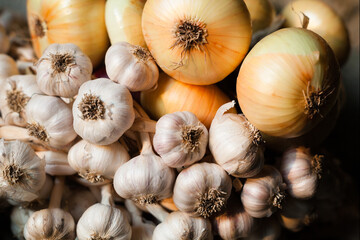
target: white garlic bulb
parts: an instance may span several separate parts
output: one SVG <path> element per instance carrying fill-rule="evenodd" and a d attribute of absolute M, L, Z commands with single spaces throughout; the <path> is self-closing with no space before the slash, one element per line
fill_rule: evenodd
<path fill-rule="evenodd" d="M 238 199 L 235 200 L 233 196 L 229 199 L 226 212 L 216 217 L 213 222 L 214 224 L 214 231 L 217 232 L 220 237 L 225 240 L 230 240 L 242 238 L 246 237 L 252 232 L 256 225 L 253 217 L 252 217 L 246 212 Z"/>
<path fill-rule="evenodd" d="M 269 165 L 265 165 L 261 172 L 255 176 L 251 178 L 247 178 L 242 190 L 241 195 L 241 201 L 243 205 L 246 212 L 251 216 L 257 218 L 270 217 L 277 209 L 282 207 L 282 202 L 285 197 L 284 191 L 286 186 L 279 171 L 274 167 Z"/>
<path fill-rule="evenodd" d="M 4 120 L 6 124 L 12 125 L 25 126 L 26 124 L 26 119 L 25 108 L 28 102 L 33 95 L 42 93 L 38 87 L 36 82 L 35 75 L 14 75 L 7 78 L 3 86 L 0 91 L 0 109 Z"/>
<path fill-rule="evenodd" d="M 140 133 L 143 146 L 142 147 L 141 154 L 131 159 L 127 162 L 119 167 L 116 172 L 114 178 L 114 189 L 118 195 L 126 199 L 130 199 L 141 205 L 156 204 L 160 201 L 171 196 L 175 177 L 174 171 L 163 163 L 160 157 L 154 154 L 148 133 Z"/>
<path fill-rule="evenodd" d="M 205 163 L 196 163 L 181 172 L 177 177 L 174 188 L 173 200 L 177 208 L 181 211 L 186 212 L 194 216 L 200 216 L 207 218 L 224 209 L 227 201 L 231 193 L 232 184 L 231 179 L 223 169 L 218 164 L 203 162 Z"/>
<path fill-rule="evenodd" d="M 164 115 L 157 121 L 155 134 L 153 140 L 154 149 L 159 154 L 166 165 L 173 168 L 186 167 L 200 160 L 205 155 L 208 139 L 208 130 L 198 119 L 193 113 L 186 111 L 181 112 L 176 112 Z"/>
<path fill-rule="evenodd" d="M 91 143 L 99 145 L 105 145 L 110 144 L 118 140 L 126 130 L 130 128 L 134 121 L 135 115 L 133 108 L 133 100 L 131 94 L 124 86 L 115 83 L 108 79 L 102 78 L 86 82 L 80 87 L 77 97 L 73 105 L 74 128 L 77 134 L 81 136 L 85 140 Z"/>
<path fill-rule="evenodd" d="M 45 151 L 39 151 L 35 153 L 41 158 L 45 160 L 46 164 L 45 169 L 46 173 L 52 176 L 59 176 L 72 175 L 76 173 L 76 172 L 69 164 L 68 160 L 68 156 L 67 154 L 63 152 Z"/>
<path fill-rule="evenodd" d="M 131 91 L 143 91 L 151 89 L 156 88 L 159 76 L 159 71 L 157 66 L 153 58 L 148 50 L 140 46 L 136 46 L 131 44 L 127 42 L 119 42 L 112 45 L 107 51 L 105 58 L 105 65 L 107 74 L 111 80 L 117 83 L 121 84 L 125 86 Z"/>
<path fill-rule="evenodd" d="M 52 208 L 50 209 L 44 209 L 33 213 L 28 220 L 25 225 L 24 232 L 24 236 L 26 240 L 75 240 L 75 223 L 70 213 L 66 212 L 59 208 Z"/>
<path fill-rule="evenodd" d="M 71 43 L 59 44 L 55 43 L 48 46 L 43 53 L 36 65 L 36 80 L 41 90 L 48 95 L 70 98 L 75 96 L 78 92 L 80 86 L 85 82 L 91 80 L 91 76 L 93 68 L 90 58 L 83 53 L 79 47 Z"/>
<path fill-rule="evenodd" d="M 129 155 L 125 148 L 117 141 L 111 144 L 107 145 L 98 145 L 92 144 L 84 140 L 81 140 L 71 147 L 68 154 L 68 161 L 71 167 L 82 177 L 92 183 L 100 183 L 106 180 L 112 180 L 114 176 L 116 171 L 119 167 L 130 159 Z"/>
<path fill-rule="evenodd" d="M 76 230 L 78 239 L 80 240 L 97 239 L 109 239 L 120 240 L 131 239 L 131 227 L 126 217 L 120 209 L 110 206 L 99 203 L 97 203 L 88 208 L 82 215 L 78 222 Z"/>
<path fill-rule="evenodd" d="M 30 202 L 37 198 L 39 190 L 43 187 L 46 176 L 44 168 L 45 168 L 45 162 L 37 156 L 30 146 L 25 143 L 18 141 L 5 141 L 0 138 L 0 188 L 7 198 L 20 202 Z"/>
<path fill-rule="evenodd" d="M 291 148 L 284 152 L 282 159 L 281 158 L 280 170 L 285 182 L 287 185 L 287 190 L 291 196 L 296 198 L 305 199 L 311 198 L 315 194 L 318 183 L 318 178 L 320 178 L 321 166 L 321 162 L 322 158 L 318 155 L 312 156 L 309 149 L 302 147 L 296 148 Z"/>
<path fill-rule="evenodd" d="M 24 227 L 29 218 L 34 212 L 34 210 L 28 208 L 24 208 L 20 206 L 18 206 L 13 208 L 10 215 L 11 226 L 11 231 L 12 233 L 17 239 L 22 240 L 24 239 Z"/>
<path fill-rule="evenodd" d="M 10 47 L 10 41 L 8 36 L 7 35 L 6 30 L 2 24 L 0 24 L 0 53 L 7 53 Z"/>
<path fill-rule="evenodd" d="M 1 54 L 0 52 L 0 86 L 2 86 L 2 82 L 8 77 L 13 75 L 17 75 L 19 74 L 16 63 L 13 58 L 5 54 Z"/>
<path fill-rule="evenodd" d="M 157 225 L 153 233 L 153 240 L 170 240 L 185 239 L 208 240 L 212 240 L 213 236 L 211 230 L 211 224 L 209 220 L 199 217 L 192 217 L 185 213 L 177 211 L 179 212 L 174 212 L 170 214 L 165 220 L 165 221 Z"/>
<path fill-rule="evenodd" d="M 263 148 L 261 146 L 262 139 L 259 131 L 247 120 L 243 114 L 225 113 L 228 110 L 234 107 L 236 101 L 232 101 L 221 106 L 218 110 L 211 124 L 209 131 L 209 148 L 216 162 L 221 166 L 232 176 L 244 178 L 251 177 L 260 172 L 264 164 Z"/>
<path fill-rule="evenodd" d="M 71 109 L 58 97 L 42 95 L 33 95 L 26 106 L 25 110 L 26 112 L 27 125 L 26 127 L 30 136 L 32 136 L 36 138 L 45 144 L 54 147 L 59 147 L 67 145 L 71 143 L 77 136 L 73 128 L 72 120 L 73 120 Z"/>

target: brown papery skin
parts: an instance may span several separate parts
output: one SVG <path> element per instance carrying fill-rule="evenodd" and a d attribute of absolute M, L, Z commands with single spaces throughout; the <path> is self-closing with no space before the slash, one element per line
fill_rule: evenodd
<path fill-rule="evenodd" d="M 162 116 L 168 113 L 172 113 L 178 111 L 189 111 L 195 114 L 198 119 L 209 129 L 209 128 L 218 108 L 224 104 L 230 101 L 229 97 L 224 93 L 215 85 L 199 86 L 187 84 L 177 81 L 164 73 L 161 73 L 159 77 L 157 90 L 153 91 L 142 92 L 140 98 L 141 106 L 150 114 L 152 118 L 157 120 Z M 236 113 L 236 110 L 232 109 L 228 112 Z"/>

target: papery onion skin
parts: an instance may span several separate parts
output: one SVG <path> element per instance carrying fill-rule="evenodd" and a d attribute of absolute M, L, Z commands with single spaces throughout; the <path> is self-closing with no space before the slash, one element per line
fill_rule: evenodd
<path fill-rule="evenodd" d="M 105 23 L 105 0 L 69 0 L 65 1 L 61 0 L 29 0 L 27 3 L 27 12 L 28 22 L 33 46 L 36 56 L 40 58 L 45 48 L 54 43 L 72 43 L 78 46 L 91 60 L 95 68 L 102 62 L 109 43 Z"/>
<path fill-rule="evenodd" d="M 125 41 L 131 44 L 146 47 L 146 44 L 142 33 L 141 20 L 143 8 L 146 0 L 107 0 L 105 7 L 105 18 L 106 26 L 109 36 L 112 45 L 113 44 L 119 42 Z"/>
<path fill-rule="evenodd" d="M 332 50 L 320 36 L 309 30 L 298 28 L 284 28 L 269 35 L 256 44 L 244 60 L 237 79 L 237 95 L 242 112 L 254 126 L 267 135 L 288 138 L 301 136 L 310 130 L 325 117 L 334 105 L 337 99 L 340 85 L 340 68 Z"/>
<path fill-rule="evenodd" d="M 285 18 L 284 27 L 301 27 L 304 18 L 303 13 L 309 18 L 309 22 L 307 29 L 311 30 L 318 34 L 326 40 L 334 52 L 341 66 L 345 62 L 348 57 L 350 50 L 350 44 L 349 35 L 344 22 L 334 9 L 324 2 L 320 0 L 296 0 L 298 1 L 293 1 L 283 8 L 282 15 Z"/>
<path fill-rule="evenodd" d="M 148 47 L 153 56 L 162 70 L 177 80 L 190 84 L 201 85 L 208 85 L 221 81 L 237 67 L 243 59 L 249 48 L 252 33 L 250 16 L 245 4 L 242 0 L 180 0 L 176 1 L 170 0 L 148 0 L 145 5 L 142 20 L 142 28 L 145 40 Z M 185 24 L 198 27 L 203 30 L 190 44 L 180 45 L 176 36 L 178 27 Z"/>
<path fill-rule="evenodd" d="M 275 17 L 276 14 L 275 9 L 271 2 L 268 0 L 244 0 L 245 3 L 249 11 L 251 17 L 253 33 L 266 28 L 270 26 Z"/>
<path fill-rule="evenodd" d="M 194 113 L 199 120 L 208 128 L 209 128 L 218 108 L 222 105 L 230 101 L 229 97 L 224 93 L 215 85 L 201 86 L 197 86 L 183 83 L 175 80 L 169 76 L 163 73 L 159 75 L 158 85 L 157 89 L 154 91 L 141 92 L 140 101 L 144 109 L 150 114 L 153 119 L 157 119 L 166 114 L 178 111 L 188 111 Z M 236 113 L 236 111 L 232 109 L 230 112 Z"/>

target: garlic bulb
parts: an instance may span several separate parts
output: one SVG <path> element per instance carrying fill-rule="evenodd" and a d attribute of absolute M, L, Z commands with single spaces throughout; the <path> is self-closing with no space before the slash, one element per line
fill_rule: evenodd
<path fill-rule="evenodd" d="M 322 156 L 317 155 L 313 156 L 311 155 L 310 150 L 303 147 L 299 147 L 297 148 L 291 148 L 284 152 L 283 156 L 281 160 L 280 170 L 284 180 L 287 185 L 287 190 L 292 197 L 303 199 L 311 198 L 315 194 L 317 186 L 318 180 L 321 176 L 320 174 L 322 170 L 321 167 Z"/>
<path fill-rule="evenodd" d="M 283 182 L 282 177 L 279 171 L 274 167 L 270 165 L 264 165 L 264 166 L 261 172 L 255 176 L 251 178 L 247 178 L 242 190 L 241 195 L 241 200 L 243 204 L 245 211 L 251 216 L 257 218 L 269 217 L 275 212 L 277 208 L 282 208 L 282 202 L 285 198 L 284 191 L 286 186 Z"/>
<path fill-rule="evenodd" d="M 112 180 L 114 176 L 116 171 L 119 167 L 130 159 L 129 155 L 125 148 L 117 141 L 111 144 L 107 145 L 95 145 L 88 142 L 84 140 L 81 140 L 71 147 L 68 154 L 68 161 L 71 167 L 82 177 L 88 181 L 92 183 L 96 183 L 107 182 L 104 180 Z"/>
<path fill-rule="evenodd" d="M 13 58 L 5 54 L 1 54 L 0 52 L 0 86 L 2 85 L 2 81 L 8 77 L 13 75 L 17 75 L 19 74 L 16 63 Z"/>
<path fill-rule="evenodd" d="M 119 167 L 116 172 L 114 178 L 114 188 L 118 195 L 126 199 L 130 199 L 141 205 L 157 204 L 157 202 L 169 197 L 172 195 L 172 191 L 175 178 L 175 174 L 173 170 L 164 164 L 159 156 L 155 155 L 152 148 L 149 136 L 147 133 L 140 133 L 143 146 L 142 147 L 141 154 L 131 159 L 127 162 Z"/>
<path fill-rule="evenodd" d="M 32 201 L 38 197 L 38 192 L 43 186 L 46 176 L 44 168 L 45 166 L 45 162 L 37 157 L 35 153 L 30 146 L 25 143 L 18 141 L 5 141 L 0 138 L 0 186 L 3 193 L 6 197 L 18 202 L 28 202 Z"/>
<path fill-rule="evenodd" d="M 143 91 L 151 89 L 156 88 L 159 75 L 159 71 L 157 66 L 149 51 L 141 46 L 133 45 L 129 43 L 125 42 L 119 42 L 112 45 L 107 51 L 105 57 L 105 65 L 107 74 L 111 80 L 117 83 L 121 84 L 125 86 L 131 91 Z"/>
<path fill-rule="evenodd" d="M 256 225 L 254 218 L 249 215 L 244 209 L 238 200 L 234 201 L 234 195 L 232 195 L 229 200 L 226 212 L 215 218 L 213 222 L 214 224 L 214 231 L 217 232 L 220 237 L 225 240 L 230 240 L 242 238 L 246 237 L 252 232 Z"/>
<path fill-rule="evenodd" d="M 37 85 L 35 75 L 14 75 L 7 78 L 3 86 L 0 91 L 0 107 L 3 118 L 6 124 L 12 125 L 25 126 L 26 124 L 26 113 L 25 109 L 28 102 L 33 95 L 42 93 Z"/>
<path fill-rule="evenodd" d="M 26 106 L 25 111 L 26 111 L 27 125 L 26 127 L 28 130 L 29 135 L 34 137 L 44 143 L 53 147 L 59 147 L 67 145 L 71 143 L 77 136 L 73 128 L 72 119 L 73 119 L 71 110 L 60 98 L 52 96 L 40 95 L 33 95 Z"/>
<path fill-rule="evenodd" d="M 186 167 L 200 160 L 205 155 L 208 139 L 208 130 L 198 119 L 193 113 L 187 111 L 183 111 L 164 115 L 157 121 L 155 134 L 153 140 L 154 149 L 159 154 L 166 165 L 173 168 Z"/>
<path fill-rule="evenodd" d="M 165 220 L 165 221 L 156 226 L 153 235 L 153 239 L 160 240 L 168 240 L 187 239 L 208 240 L 212 240 L 213 236 L 211 230 L 211 224 L 209 220 L 199 217 L 195 218 L 190 216 L 186 213 L 180 212 L 172 212 Z"/>
<path fill-rule="evenodd" d="M 4 25 L 0 24 L 0 53 L 7 53 L 10 47 L 10 43 L 9 38 L 7 35 L 6 30 L 3 26 Z"/>
<path fill-rule="evenodd" d="M 70 214 L 58 208 L 54 208 L 52 209 L 44 209 L 33 213 L 28 220 L 25 226 L 24 232 L 24 236 L 26 240 L 40 240 L 38 239 L 47 240 L 75 240 L 75 231 L 74 233 L 75 225 L 74 220 Z"/>
<path fill-rule="evenodd" d="M 68 158 L 67 154 L 62 152 L 46 151 L 40 151 L 35 153 L 41 158 L 45 160 L 46 164 L 45 169 L 46 173 L 53 176 L 57 176 L 72 175 L 76 173 L 76 171 L 69 165 Z"/>
<path fill-rule="evenodd" d="M 123 86 L 115 83 L 108 79 L 102 78 L 86 82 L 80 87 L 77 97 L 72 108 L 74 120 L 74 128 L 77 134 L 81 136 L 85 140 L 91 143 L 99 145 L 105 145 L 110 144 L 118 140 L 126 130 L 128 130 L 134 122 L 135 116 L 133 108 L 133 100 L 129 91 Z"/>
<path fill-rule="evenodd" d="M 34 210 L 28 208 L 24 208 L 20 206 L 17 206 L 12 209 L 10 216 L 11 226 L 10 224 L 12 234 L 18 239 L 21 240 L 25 239 L 24 238 L 24 227 L 26 223 L 30 216 L 31 215 L 34 213 Z"/>
<path fill-rule="evenodd" d="M 114 204 L 111 195 L 111 185 L 109 184 L 102 187 L 102 199 L 101 203 L 97 203 L 88 208 L 82 215 L 78 222 L 76 230 L 77 234 L 77 238 L 80 240 L 97 239 L 103 239 L 108 240 L 112 239 L 117 240 L 130 240 L 132 232 L 131 227 L 126 216 L 120 209 L 113 206 Z"/>
<path fill-rule="evenodd" d="M 25 225 L 24 232 L 24 236 L 26 240 L 36 240 L 40 239 L 45 240 L 75 240 L 75 223 L 73 218 L 69 213 L 65 211 L 60 208 L 65 179 L 64 177 L 56 177 L 52 191 L 49 204 L 49 208 L 40 210 L 33 213 L 28 220 Z"/>
<path fill-rule="evenodd" d="M 223 0 L 219 1 L 209 0 L 198 0 L 194 1 L 184 0 L 177 1 L 169 0 L 147 0 L 144 7 L 142 18 L 142 27 L 144 38 L 149 49 L 159 66 L 165 73 L 179 81 L 196 85 L 208 85 L 221 81 L 237 67 L 243 59 L 249 48 L 252 34 L 250 16 L 247 8 L 245 4 L 242 0 Z"/>
<path fill-rule="evenodd" d="M 232 101 L 221 106 L 218 110 L 212 122 L 209 132 L 209 148 L 216 162 L 228 172 L 232 176 L 243 178 L 251 177 L 260 172 L 264 164 L 263 148 L 261 147 L 262 139 L 260 132 L 249 122 L 243 114 L 225 113 L 228 110 L 234 107 L 236 101 Z"/>
<path fill-rule="evenodd" d="M 92 64 L 88 56 L 83 53 L 79 47 L 72 43 L 60 44 L 55 43 L 48 46 L 43 52 L 36 65 L 36 80 L 40 89 L 48 95 L 51 95 L 69 98 L 74 97 L 78 92 L 78 90 L 82 83 L 91 80 L 92 69 Z"/>
<path fill-rule="evenodd" d="M 105 7 L 105 21 L 107 30 L 111 43 L 113 44 L 124 41 L 134 45 L 139 45 L 146 48 L 146 44 L 142 33 L 141 22 L 141 18 L 143 10 L 144 5 L 147 0 L 139 0 L 135 1 L 131 0 L 107 0 Z"/>
<path fill-rule="evenodd" d="M 173 200 L 175 204 L 180 211 L 188 213 L 192 216 L 200 216 L 207 218 L 224 209 L 227 201 L 231 193 L 232 184 L 231 179 L 221 167 L 216 164 L 203 162 L 205 163 L 197 163 L 182 171 L 180 173 L 177 177 L 174 188 Z"/>

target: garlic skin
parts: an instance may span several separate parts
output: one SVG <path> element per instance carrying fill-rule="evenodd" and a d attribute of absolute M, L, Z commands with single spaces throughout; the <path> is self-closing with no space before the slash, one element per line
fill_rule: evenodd
<path fill-rule="evenodd" d="M 216 162 L 230 174 L 235 177 L 246 178 L 254 176 L 260 172 L 264 164 L 264 160 L 263 149 L 261 145 L 262 139 L 260 132 L 249 122 L 243 114 L 225 113 L 228 110 L 234 107 L 236 101 L 232 101 L 221 106 L 218 110 L 212 122 L 209 132 L 209 148 Z"/>
<path fill-rule="evenodd" d="M 46 176 L 44 168 L 45 168 L 45 162 L 39 158 L 28 144 L 18 141 L 5 141 L 0 138 L 0 188 L 3 194 L 8 198 L 14 201 L 21 202 L 29 202 L 38 198 L 38 191 L 43 187 Z"/>
<path fill-rule="evenodd" d="M 76 173 L 76 171 L 69 165 L 68 158 L 67 154 L 62 152 L 46 151 L 35 152 L 41 158 L 45 160 L 46 164 L 45 169 L 46 173 L 52 176 L 59 176 L 72 175 Z"/>
<path fill-rule="evenodd" d="M 184 170 L 177 176 L 174 188 L 173 199 L 176 206 L 180 211 L 188 213 L 192 216 L 196 217 L 200 216 L 207 218 L 220 211 L 225 208 L 226 203 L 231 193 L 232 184 L 231 179 L 221 167 L 216 164 L 203 162 L 205 163 L 197 163 Z"/>
<path fill-rule="evenodd" d="M 0 86 L 2 86 L 2 82 L 8 77 L 13 75 L 17 75 L 19 74 L 16 63 L 13 58 L 5 54 L 0 53 L 0 67 L 1 65 L 0 72 Z"/>
<path fill-rule="evenodd" d="M 77 134 L 81 136 L 85 140 L 91 143 L 99 145 L 108 145 L 118 140 L 126 130 L 130 128 L 134 121 L 135 115 L 133 108 L 133 100 L 131 95 L 127 88 L 119 84 L 117 84 L 106 78 L 100 78 L 83 83 L 79 90 L 78 95 L 74 103 L 72 108 L 74 120 L 74 128 Z"/>
<path fill-rule="evenodd" d="M 26 240 L 40 240 L 38 239 L 47 240 L 75 240 L 75 223 L 71 215 L 63 210 L 58 208 L 53 208 L 51 209 L 44 209 L 33 213 L 28 220 L 25 225 L 24 232 L 24 236 Z"/>
<path fill-rule="evenodd" d="M 251 178 L 246 179 L 243 189 L 241 193 L 241 201 L 243 205 L 246 212 L 252 217 L 257 218 L 270 217 L 277 209 L 282 207 L 282 202 L 285 198 L 284 191 L 286 186 L 279 171 L 274 167 L 270 165 L 265 165 L 260 173 L 255 176 Z"/>
<path fill-rule="evenodd" d="M 163 163 L 160 157 L 151 152 L 142 152 L 140 155 L 133 158 L 118 168 L 115 174 L 113 182 L 116 193 L 120 196 L 126 199 L 130 199 L 141 205 L 154 204 L 161 200 L 171 196 L 175 177 L 174 171 Z"/>
<path fill-rule="evenodd" d="M 31 97 L 35 94 L 42 94 L 42 93 L 37 84 L 35 75 L 14 75 L 7 78 L 3 86 L 0 90 L 0 108 L 5 124 L 21 126 L 26 126 L 26 113 L 25 108 Z"/>
<path fill-rule="evenodd" d="M 306 199 L 311 198 L 315 194 L 317 187 L 318 183 L 318 179 L 321 178 L 321 163 L 322 157 L 317 155 L 312 156 L 309 149 L 302 147 L 296 148 L 291 148 L 284 152 L 281 160 L 280 167 L 280 171 L 287 186 L 287 190 L 292 197 L 302 199 Z"/>
<path fill-rule="evenodd" d="M 107 145 L 98 145 L 92 144 L 84 140 L 81 140 L 71 147 L 68 154 L 68 161 L 70 166 L 82 177 L 88 181 L 92 183 L 100 183 L 106 180 L 112 180 L 114 176 L 116 171 L 119 167 L 130 159 L 129 155 L 125 148 L 117 141 L 111 144 Z"/>
<path fill-rule="evenodd" d="M 13 208 L 10 215 L 11 226 L 11 231 L 12 233 L 17 239 L 22 240 L 24 239 L 24 227 L 26 223 L 29 218 L 34 212 L 35 211 L 27 208 L 24 208 L 20 206 L 17 206 Z"/>
<path fill-rule="evenodd" d="M 179 212 L 174 212 L 169 215 L 165 220 L 165 221 L 157 225 L 153 233 L 153 238 L 151 239 L 158 240 L 168 240 L 187 239 L 208 240 L 212 240 L 213 236 L 211 230 L 211 224 L 209 220 L 199 217 L 195 218 L 190 216 L 186 213 L 181 212 L 177 211 Z"/>
<path fill-rule="evenodd" d="M 129 240 L 131 239 L 131 227 L 125 215 L 117 208 L 99 203 L 97 203 L 87 209 L 83 214 L 78 222 L 76 230 L 78 240 L 98 239 Z"/>
<path fill-rule="evenodd" d="M 170 167 L 174 168 L 185 167 L 190 165 L 202 159 L 205 154 L 208 141 L 208 130 L 198 119 L 193 113 L 187 111 L 183 111 L 164 115 L 157 121 L 155 134 L 153 140 L 154 149 L 161 157 L 164 163 Z"/>
<path fill-rule="evenodd" d="M 67 104 L 63 102 L 60 98 L 52 96 L 40 95 L 33 95 L 29 101 L 25 108 L 27 121 L 27 127 L 29 135 L 33 136 L 44 143 L 53 147 L 59 147 L 67 145 L 71 143 L 75 139 L 77 135 L 73 128 L 72 118 L 73 119 L 71 110 Z"/>
<path fill-rule="evenodd" d="M 93 68 L 90 58 L 82 52 L 80 48 L 74 44 L 70 43 L 60 44 L 54 43 L 47 47 L 42 54 L 36 65 L 36 80 L 41 90 L 48 95 L 70 98 L 76 95 L 82 83 L 91 80 L 91 76 Z"/>
<path fill-rule="evenodd" d="M 123 85 L 127 87 L 131 92 L 139 91 L 143 91 L 152 89 L 156 88 L 159 76 L 159 71 L 157 66 L 149 51 L 146 49 L 140 46 L 133 45 L 127 42 L 119 42 L 112 45 L 107 51 L 105 57 L 105 65 L 107 74 L 111 80 L 115 82 Z"/>

